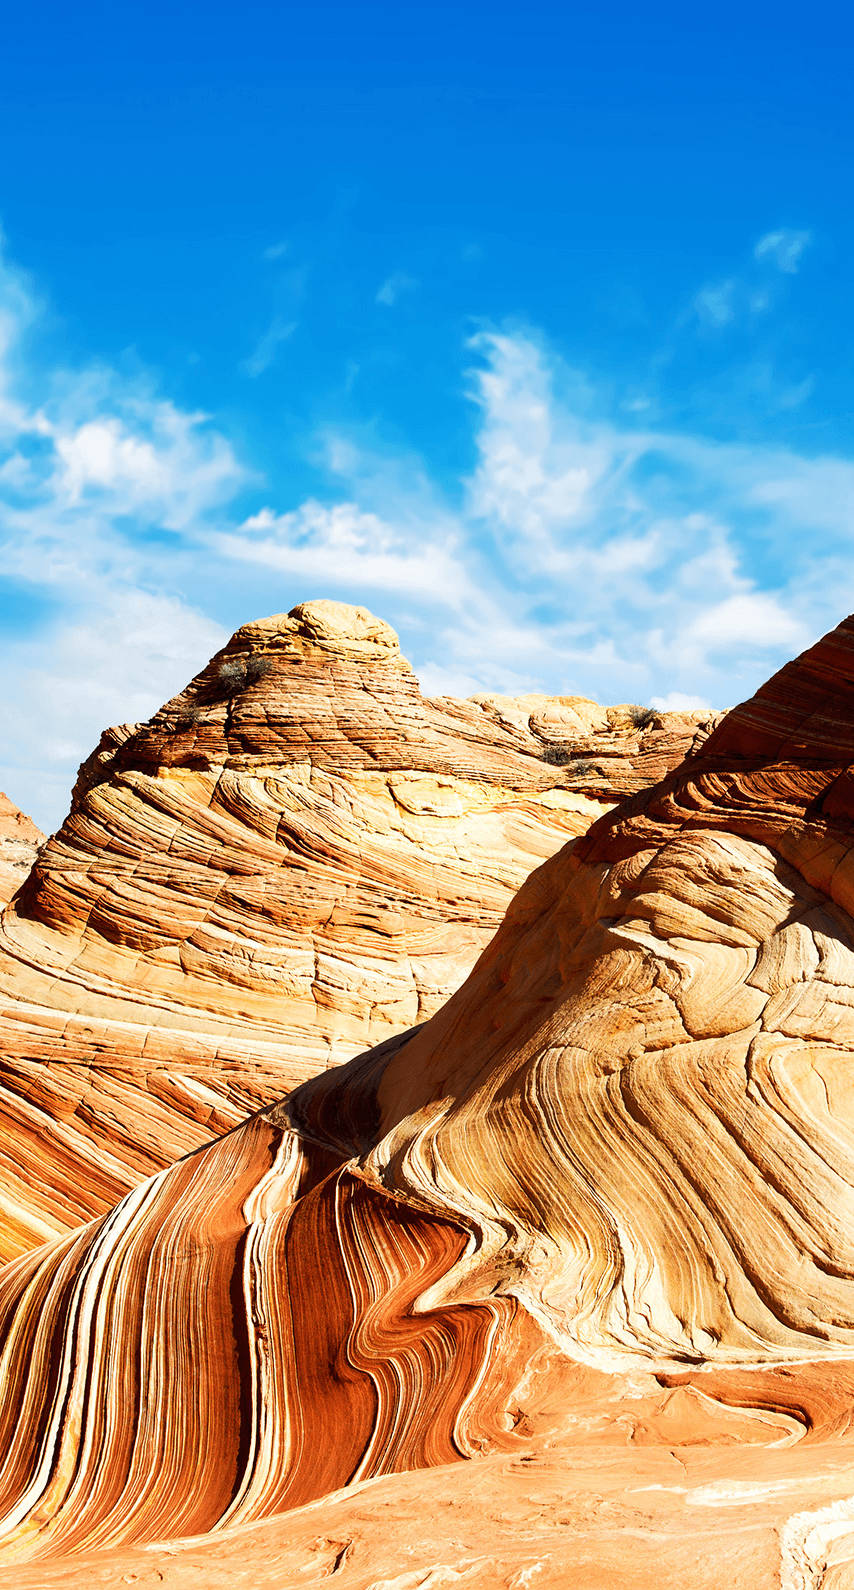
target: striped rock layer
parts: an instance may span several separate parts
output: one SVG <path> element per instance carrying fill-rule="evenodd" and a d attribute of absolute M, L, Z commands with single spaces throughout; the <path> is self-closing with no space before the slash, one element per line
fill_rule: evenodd
<path fill-rule="evenodd" d="M 110 730 L 81 770 L 69 817 L 43 849 L 23 890 L 0 919 L 0 1258 L 11 1256 L 109 1209 L 130 1188 L 316 1072 L 429 1017 L 464 979 L 526 875 L 618 798 L 656 781 L 706 732 L 695 716 L 601 707 L 577 697 L 427 701 L 388 626 L 363 610 L 320 601 L 242 628 L 191 684 L 146 724 Z"/>
<path fill-rule="evenodd" d="M 24 882 L 34 864 L 45 837 L 33 821 L 18 808 L 4 793 L 0 791 L 0 902 L 7 902 Z"/>
<path fill-rule="evenodd" d="M 237 1565 L 246 1527 L 355 1483 L 475 1457 L 449 1485 L 471 1527 L 482 1472 L 494 1477 L 491 1506 L 523 1505 L 549 1581 L 560 1517 L 535 1499 L 553 1481 L 589 1550 L 590 1584 L 680 1583 L 844 1587 L 833 1558 L 852 1539 L 854 1335 L 854 627 L 851 619 L 723 720 L 701 749 L 661 783 L 608 814 L 530 877 L 466 983 L 429 1023 L 303 1085 L 285 1100 L 133 1191 L 111 1214 L 0 1271 L 0 1548 L 7 1563 L 215 1532 Z M 472 1557 L 407 1574 L 344 1577 L 347 1539 L 323 1533 L 341 1498 L 312 1513 L 318 1571 L 355 1585 L 531 1584 L 537 1561 L 496 1568 L 500 1535 L 487 1526 Z M 708 1573 L 715 1535 L 722 1555 Z"/>

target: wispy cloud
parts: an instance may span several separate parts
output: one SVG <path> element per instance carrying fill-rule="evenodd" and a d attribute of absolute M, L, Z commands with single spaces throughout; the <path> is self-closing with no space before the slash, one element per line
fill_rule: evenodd
<path fill-rule="evenodd" d="M 187 533 L 200 531 L 248 479 L 227 440 L 200 414 L 182 411 L 141 382 L 122 381 L 103 367 L 73 372 L 41 367 L 26 338 L 38 322 L 39 306 L 23 276 L 2 260 L 0 284 L 0 596 L 49 595 L 49 621 L 32 633 L 7 633 L 0 648 L 5 678 L 14 682 L 0 700 L 0 735 L 4 749 L 2 777 L 45 825 L 52 825 L 63 811 L 74 770 L 107 723 L 146 713 L 181 685 L 189 668 L 222 639 L 221 627 L 167 586 L 145 544 L 166 530 L 177 548 Z"/>
<path fill-rule="evenodd" d="M 290 251 L 291 246 L 289 240 L 281 240 L 264 249 L 262 256 L 264 261 L 273 263 L 278 261 L 285 257 Z"/>
<path fill-rule="evenodd" d="M 297 328 L 297 321 L 287 320 L 276 314 L 256 344 L 251 354 L 241 365 L 242 371 L 252 379 L 259 377 L 274 364 L 281 346 L 292 337 Z"/>
<path fill-rule="evenodd" d="M 797 274 L 803 254 L 813 240 L 809 230 L 778 229 L 765 234 L 755 243 L 751 256 L 739 271 L 714 282 L 706 283 L 694 296 L 692 307 L 698 321 L 709 328 L 718 329 L 765 314 L 774 309 L 780 301 L 779 275 L 790 276 Z"/>
<path fill-rule="evenodd" d="M 733 321 L 736 315 L 737 285 L 734 279 L 729 278 L 712 285 L 708 285 L 698 291 L 694 299 L 694 308 L 699 320 L 714 327 L 721 327 Z"/>
<path fill-rule="evenodd" d="M 389 307 L 394 307 L 403 296 L 415 290 L 418 285 L 417 280 L 404 272 L 395 272 L 385 279 L 377 291 L 375 301 L 379 304 Z"/>
<path fill-rule="evenodd" d="M 457 608 L 473 597 L 464 563 L 455 555 L 453 542 L 434 536 L 422 545 L 403 530 L 348 501 L 329 506 L 310 500 L 295 511 L 279 515 L 266 508 L 245 520 L 236 532 L 216 534 L 212 543 L 221 554 L 242 561 L 255 563 L 317 586 L 356 586 L 418 598 L 428 604 Z"/>
<path fill-rule="evenodd" d="M 471 399 L 473 462 L 463 479 L 437 479 L 428 462 L 363 430 L 327 426 L 314 440 L 318 487 L 308 500 L 282 502 L 252 478 L 221 429 L 206 415 L 183 409 L 150 384 L 101 368 L 57 371 L 34 352 L 40 308 L 29 283 L 8 265 L 0 269 L 0 591 L 36 595 L 49 610 L 36 628 L 6 634 L 0 652 L 8 688 L 0 700 L 1 784 L 47 825 L 58 819 L 76 766 L 106 723 L 148 713 L 184 683 L 225 636 L 213 611 L 235 624 L 321 593 L 373 605 L 396 626 L 428 689 L 464 693 L 482 689 L 584 692 L 606 700 L 729 703 L 748 693 L 765 673 L 853 606 L 854 459 L 767 446 L 750 448 L 650 419 L 662 408 L 630 407 L 612 387 L 567 366 L 543 337 L 519 326 L 484 329 L 468 343 L 459 380 Z"/>
<path fill-rule="evenodd" d="M 682 692 L 674 691 L 662 696 L 653 696 L 649 704 L 658 711 L 713 711 L 711 703 L 698 696 Z"/>
<path fill-rule="evenodd" d="M 442 494 L 419 462 L 338 434 L 326 438 L 326 464 L 348 500 L 328 505 L 312 503 L 284 516 L 269 508 L 216 542 L 221 553 L 323 583 L 317 587 L 379 600 L 393 619 L 403 611 L 417 640 L 420 623 L 428 627 L 414 658 L 431 682 L 499 689 L 580 689 L 615 699 L 687 697 L 724 704 L 741 696 L 764 672 L 838 617 L 847 600 L 844 563 L 853 533 L 854 463 L 844 459 L 809 459 L 783 450 L 743 448 L 666 430 L 634 428 L 612 417 L 589 383 L 563 367 L 541 340 L 519 332 L 493 331 L 472 340 L 469 384 L 475 406 L 477 463 L 453 502 Z M 835 581 L 822 589 L 814 577 L 816 532 Z"/>
<path fill-rule="evenodd" d="M 754 258 L 758 261 L 768 261 L 785 274 L 794 274 L 798 272 L 803 254 L 813 240 L 810 230 L 779 229 L 765 234 L 757 241 L 754 250 Z"/>

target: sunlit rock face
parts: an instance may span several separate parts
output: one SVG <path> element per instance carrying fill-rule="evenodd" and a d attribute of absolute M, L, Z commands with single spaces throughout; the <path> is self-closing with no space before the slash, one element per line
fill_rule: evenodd
<path fill-rule="evenodd" d="M 131 1193 L 110 1215 L 0 1271 L 1 1548 L 8 1563 L 215 1531 L 220 1560 L 243 1572 L 259 1540 L 246 1527 L 365 1479 L 386 1477 L 352 1506 L 336 1496 L 264 1542 L 289 1542 L 291 1573 L 309 1584 L 340 1570 L 342 1585 L 608 1583 L 843 1589 L 854 1553 L 854 1087 L 854 622 L 849 621 L 727 717 L 682 767 L 603 818 L 529 877 L 465 984 L 427 1024 L 303 1085 L 286 1099 Z M 406 1538 L 416 1563 L 386 1573 L 382 1541 L 417 1496 L 429 1515 Z M 442 1484 L 458 1511 L 445 1517 L 443 1557 L 433 1527 L 440 1494 L 428 1471 L 467 1458 Z M 348 1541 L 364 1553 L 345 1579 Z"/>
<path fill-rule="evenodd" d="M 691 715 L 656 716 L 570 697 L 426 701 L 390 627 L 362 609 L 318 601 L 241 629 L 191 684 L 146 724 L 109 730 L 80 772 L 70 815 L 40 855 L 28 883 L 0 921 L 0 1257 L 9 1256 L 107 1210 L 129 1188 L 315 1073 L 431 1016 L 467 974 L 525 876 L 617 799 L 661 777 L 709 727 Z"/>
<path fill-rule="evenodd" d="M 8 901 L 26 879 L 46 838 L 34 822 L 17 807 L 4 793 L 0 791 L 0 902 Z"/>

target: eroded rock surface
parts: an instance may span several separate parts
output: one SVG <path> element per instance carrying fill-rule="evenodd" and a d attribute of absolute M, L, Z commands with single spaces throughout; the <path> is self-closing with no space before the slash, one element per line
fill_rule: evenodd
<path fill-rule="evenodd" d="M 308 1526 L 330 1551 L 312 1563 L 304 1512 L 286 1538 L 295 1582 L 340 1572 L 342 1585 L 545 1584 L 584 1583 L 732 1585 L 838 1590 L 850 1583 L 854 1510 L 854 1089 L 854 621 L 848 621 L 726 718 L 692 758 L 547 861 L 522 887 L 468 981 L 427 1025 L 307 1082 L 287 1099 L 131 1193 L 109 1216 L 0 1272 L 1 1547 L 8 1563 L 214 1531 L 232 1564 L 260 1538 L 240 1531 L 362 1480 L 382 1479 L 370 1565 L 345 1555 L 371 1528 L 348 1523 L 369 1492 L 315 1506 Z M 382 1555 L 381 1522 L 411 1494 L 408 1469 L 426 1508 L 437 1494 L 427 1471 L 456 1459 L 464 1548 L 446 1519 L 447 1551 L 433 1556 L 429 1522 L 407 1542 L 419 1556 L 410 1572 L 395 1544 Z M 480 1497 L 500 1528 L 475 1535 Z"/>
<path fill-rule="evenodd" d="M 44 844 L 45 836 L 33 821 L 18 808 L 5 793 L 0 792 L 0 904 L 8 901 L 24 882 L 32 868 L 40 848 Z"/>
<path fill-rule="evenodd" d="M 147 723 L 109 730 L 80 772 L 70 816 L 42 851 L 26 886 L 0 922 L 0 1258 L 104 1212 L 129 1188 L 314 1073 L 430 1016 L 462 981 L 527 873 L 619 798 L 661 777 L 709 728 L 694 716 L 602 707 L 577 697 L 427 701 L 389 626 L 362 609 L 319 601 L 241 629 L 191 684 Z"/>
<path fill-rule="evenodd" d="M 835 1421 L 805 1429 L 797 1379 L 779 1371 L 759 1388 L 743 1370 L 729 1387 L 677 1386 L 660 1385 L 652 1376 L 607 1377 L 581 1371 L 571 1389 L 573 1411 L 525 1412 L 537 1432 L 517 1436 L 513 1450 L 480 1455 L 474 1461 L 378 1477 L 284 1514 L 154 1546 L 88 1552 L 0 1568 L 0 1585 L 15 1590 L 123 1590 L 129 1583 L 142 1590 L 317 1590 L 330 1584 L 348 1590 L 576 1590 L 850 1590 L 854 1573 L 854 1512 L 851 1444 L 839 1405 Z M 849 1363 L 835 1377 L 842 1401 L 853 1389 Z M 783 1410 L 774 1404 L 782 1388 Z"/>

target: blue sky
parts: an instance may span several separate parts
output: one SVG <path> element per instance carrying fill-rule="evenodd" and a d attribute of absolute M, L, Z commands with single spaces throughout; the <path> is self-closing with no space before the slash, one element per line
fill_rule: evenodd
<path fill-rule="evenodd" d="M 730 703 L 854 606 L 852 36 L 847 7 L 727 6 L 422 3 L 60 6 L 52 2 L 6 18 L 0 81 L 0 647 L 5 674 L 0 785 L 49 829 L 62 819 L 76 767 L 107 723 L 147 716 L 242 622 L 321 594 L 365 603 L 392 621 L 428 689 L 583 692 L 607 701 Z"/>

